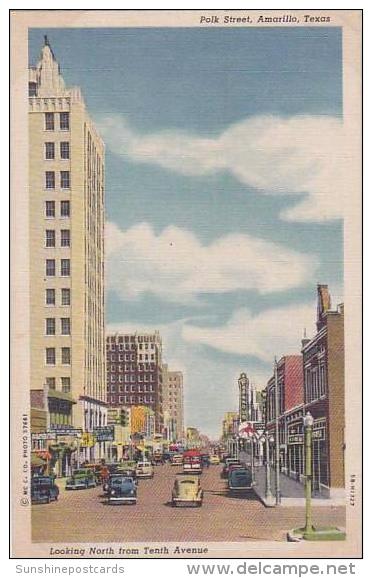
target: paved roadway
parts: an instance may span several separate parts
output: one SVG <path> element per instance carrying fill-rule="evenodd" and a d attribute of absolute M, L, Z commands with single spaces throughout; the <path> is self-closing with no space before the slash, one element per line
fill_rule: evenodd
<path fill-rule="evenodd" d="M 50 504 L 32 506 L 32 536 L 34 542 L 89 542 L 194 541 L 224 541 L 285 540 L 287 529 L 302 526 L 304 519 L 304 508 L 265 508 L 254 494 L 247 497 L 231 497 L 226 490 L 226 482 L 220 478 L 221 466 L 211 466 L 202 473 L 201 481 L 204 492 L 204 501 L 201 508 L 172 507 L 169 502 L 175 477 L 182 469 L 177 466 L 156 466 L 154 479 L 139 481 L 137 505 L 108 506 L 99 485 L 95 489 L 66 491 L 62 488 L 58 501 Z M 314 510 L 314 525 L 329 525 L 334 524 L 345 526 L 344 508 L 329 508 L 324 506 Z"/>

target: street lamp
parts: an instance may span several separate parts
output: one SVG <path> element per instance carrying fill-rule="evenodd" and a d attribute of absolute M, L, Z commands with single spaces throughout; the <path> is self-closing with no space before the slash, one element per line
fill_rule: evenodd
<path fill-rule="evenodd" d="M 311 518 L 311 509 L 312 487 L 312 435 L 314 419 L 310 412 L 307 412 L 303 419 L 305 434 L 305 489 L 306 511 L 305 523 L 304 536 L 308 535 L 313 532 L 313 528 Z"/>
<path fill-rule="evenodd" d="M 265 436 L 265 466 L 266 470 L 265 491 L 265 502 L 267 506 L 274 506 L 274 500 L 271 489 L 271 482 L 270 459 L 270 442 L 274 442 L 274 438 L 271 436 L 269 436 L 269 432 L 266 429 Z"/>

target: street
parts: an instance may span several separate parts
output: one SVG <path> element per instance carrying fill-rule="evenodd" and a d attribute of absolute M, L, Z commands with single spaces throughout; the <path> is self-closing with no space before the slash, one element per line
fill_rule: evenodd
<path fill-rule="evenodd" d="M 253 493 L 247 497 L 231 497 L 226 490 L 226 481 L 220 478 L 221 466 L 213 466 L 203 471 L 201 482 L 204 493 L 204 500 L 201 508 L 173 508 L 169 502 L 175 477 L 183 471 L 180 466 L 165 465 L 156 467 L 154 479 L 139 480 L 137 505 L 108 506 L 101 486 L 87 490 L 65 491 L 64 484 L 59 483 L 60 491 L 59 501 L 49 504 L 32 506 L 32 538 L 34 542 L 114 542 L 159 541 L 217 541 L 286 540 L 286 532 L 291 528 L 301 526 L 304 520 L 304 509 L 300 507 L 286 508 L 265 508 Z M 314 508 L 313 516 L 315 525 L 336 525 L 345 526 L 345 509 L 341 507 L 324 507 Z"/>

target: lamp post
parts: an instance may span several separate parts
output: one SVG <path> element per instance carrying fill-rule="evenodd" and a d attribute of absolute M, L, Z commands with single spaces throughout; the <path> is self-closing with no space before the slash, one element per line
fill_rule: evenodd
<path fill-rule="evenodd" d="M 266 430 L 265 435 L 265 468 L 266 472 L 265 485 L 265 499 L 266 505 L 270 506 L 274 505 L 274 500 L 271 489 L 271 481 L 270 458 L 270 442 L 273 442 L 274 440 L 269 434 L 268 430 Z"/>
<path fill-rule="evenodd" d="M 311 515 L 312 482 L 312 435 L 314 419 L 310 412 L 308 412 L 304 417 L 305 441 L 305 496 L 306 506 L 305 525 L 304 536 L 308 535 L 313 532 L 313 529 Z"/>

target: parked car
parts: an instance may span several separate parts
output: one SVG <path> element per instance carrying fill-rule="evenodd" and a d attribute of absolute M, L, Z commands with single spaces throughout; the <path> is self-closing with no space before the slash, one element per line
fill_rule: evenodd
<path fill-rule="evenodd" d="M 111 481 L 109 490 L 108 495 L 108 504 L 121 504 L 125 503 L 136 504 L 137 502 L 137 487 L 134 479 L 129 477 L 119 476 L 114 476 Z"/>
<path fill-rule="evenodd" d="M 31 481 L 31 500 L 32 504 L 45 503 L 49 503 L 52 501 L 57 501 L 59 494 L 59 489 L 55 482 L 55 478 L 50 476 L 34 476 Z"/>
<path fill-rule="evenodd" d="M 84 469 L 79 469 L 74 471 L 71 477 L 67 479 L 65 488 L 66 490 L 81 489 L 93 488 L 97 486 L 96 478 L 94 473 L 91 469 L 87 468 L 82 468 Z"/>
<path fill-rule="evenodd" d="M 203 492 L 201 486 L 199 477 L 191 476 L 182 476 L 175 479 L 172 495 L 172 499 L 171 501 L 173 506 L 183 505 L 196 506 L 202 506 Z"/>
<path fill-rule="evenodd" d="M 239 492 L 253 489 L 254 484 L 252 470 L 246 468 L 240 467 L 242 468 L 235 468 L 230 470 L 228 477 L 228 487 L 230 491 L 235 492 Z"/>
<path fill-rule="evenodd" d="M 216 454 L 212 454 L 210 457 L 210 464 L 213 465 L 219 465 L 220 463 L 220 459 L 218 455 Z"/>
<path fill-rule="evenodd" d="M 154 468 L 151 462 L 146 461 L 142 461 L 137 463 L 136 472 L 137 478 L 153 478 L 154 476 Z"/>
<path fill-rule="evenodd" d="M 221 472 L 221 477 L 225 479 L 227 479 L 230 471 L 234 469 L 240 468 L 242 467 L 241 463 L 237 460 L 233 462 L 231 462 L 231 461 L 226 464 L 226 462 Z"/>

